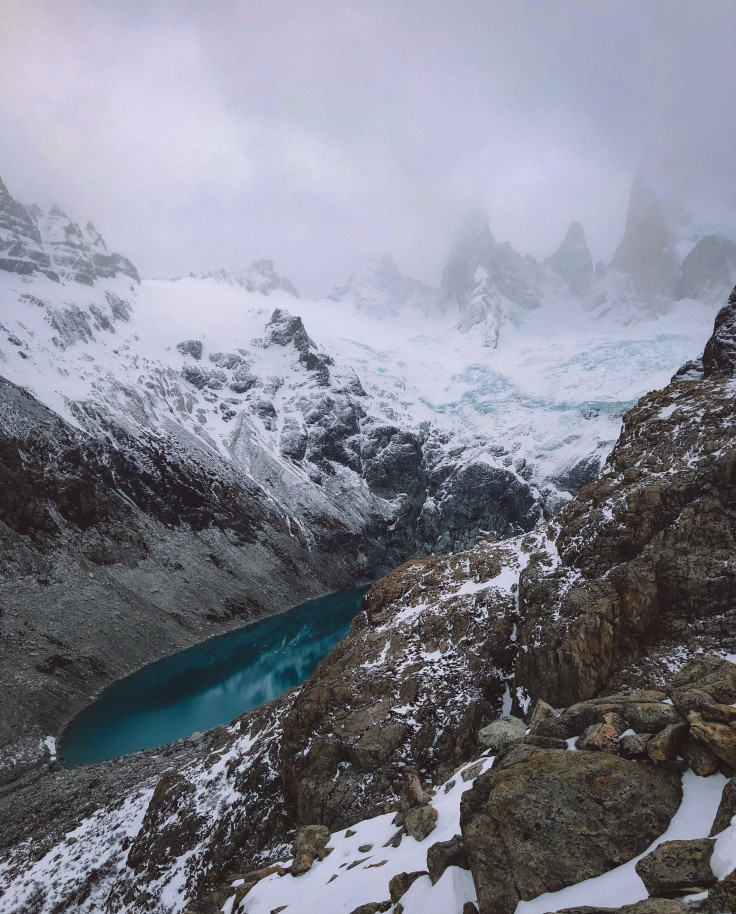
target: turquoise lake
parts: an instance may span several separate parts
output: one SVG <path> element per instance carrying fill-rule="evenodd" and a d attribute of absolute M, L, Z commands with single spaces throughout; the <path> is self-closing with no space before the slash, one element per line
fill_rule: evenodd
<path fill-rule="evenodd" d="M 60 739 L 59 756 L 65 765 L 72 766 L 121 756 L 146 748 L 153 748 L 229 722 L 244 712 L 272 700 L 307 679 L 321 659 L 346 635 L 368 585 L 310 601 L 283 613 L 207 641 L 151 665 L 112 685 L 72 721 Z"/>

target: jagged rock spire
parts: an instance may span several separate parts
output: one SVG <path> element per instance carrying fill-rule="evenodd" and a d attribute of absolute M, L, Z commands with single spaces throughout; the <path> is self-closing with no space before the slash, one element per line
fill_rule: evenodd
<path fill-rule="evenodd" d="M 736 376 L 736 287 L 734 287 L 725 306 L 717 314 L 714 325 L 714 332 L 706 344 L 703 355 L 703 371 L 704 377 L 721 376 L 732 378 Z"/>
<path fill-rule="evenodd" d="M 579 222 L 575 221 L 569 225 L 565 238 L 559 248 L 546 261 L 553 271 L 566 281 L 571 291 L 576 295 L 581 295 L 588 291 L 593 277 L 593 263 L 582 226 Z"/>
<path fill-rule="evenodd" d="M 654 298 L 660 295 L 674 297 L 679 279 L 679 263 L 671 247 L 672 239 L 668 230 L 660 202 L 639 172 L 632 182 L 624 236 L 615 253 L 611 267 L 630 276 L 636 291 L 647 298 Z"/>

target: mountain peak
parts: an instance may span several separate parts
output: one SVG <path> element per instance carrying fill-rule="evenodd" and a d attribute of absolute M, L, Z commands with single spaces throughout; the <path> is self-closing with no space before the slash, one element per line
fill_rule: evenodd
<path fill-rule="evenodd" d="M 636 292 L 647 297 L 667 296 L 673 297 L 677 286 L 679 265 L 675 252 L 669 248 L 673 240 L 668 229 L 662 204 L 651 189 L 641 173 L 637 173 L 632 181 L 624 236 L 615 253 L 611 267 L 630 276 Z"/>
<path fill-rule="evenodd" d="M 569 226 L 562 244 L 546 261 L 554 272 L 564 279 L 573 294 L 582 296 L 590 287 L 593 276 L 593 264 L 581 223 L 573 221 Z"/>
<path fill-rule="evenodd" d="M 368 259 L 352 272 L 343 286 L 336 286 L 327 297 L 331 300 L 340 302 L 347 301 L 360 310 L 365 310 L 377 317 L 394 316 L 406 308 L 417 308 L 425 313 L 435 310 L 438 304 L 437 293 L 419 281 L 402 275 L 392 257 L 385 252 L 382 256 Z"/>

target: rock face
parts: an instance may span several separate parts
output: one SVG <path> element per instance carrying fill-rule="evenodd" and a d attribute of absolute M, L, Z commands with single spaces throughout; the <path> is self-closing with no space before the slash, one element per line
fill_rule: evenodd
<path fill-rule="evenodd" d="M 97 280 L 125 276 L 138 283 L 140 278 L 133 264 L 119 254 L 109 253 L 102 237 L 90 221 L 83 230 L 55 206 L 46 215 L 36 206 L 24 206 L 14 199 L 0 179 L 0 269 L 29 276 L 37 272 L 55 281 L 74 282 L 93 286 Z"/>
<path fill-rule="evenodd" d="M 390 315 L 396 315 L 407 310 L 416 312 L 418 316 L 441 310 L 442 304 L 439 294 L 419 281 L 403 276 L 390 256 L 384 254 L 382 258 L 366 261 L 361 267 L 350 275 L 346 283 L 342 286 L 334 288 L 328 297 L 332 300 L 350 302 L 359 310 L 380 318 Z"/>
<path fill-rule="evenodd" d="M 630 276 L 638 294 L 646 298 L 661 296 L 673 297 L 677 289 L 679 265 L 675 253 L 670 247 L 673 240 L 668 230 L 660 204 L 640 173 L 632 183 L 624 237 L 618 247 L 611 264 L 612 268 Z"/>
<path fill-rule="evenodd" d="M 536 285 L 539 265 L 523 258 L 507 243 L 498 245 L 490 231 L 487 216 L 483 210 L 474 210 L 466 215 L 442 275 L 441 291 L 448 300 L 456 304 L 459 312 L 458 327 L 464 333 L 477 326 L 481 330 L 486 345 L 493 348 L 497 347 L 500 330 L 507 321 L 518 324 L 522 312 L 539 307 L 541 302 Z"/>
<path fill-rule="evenodd" d="M 714 333 L 707 343 L 703 355 L 703 370 L 705 378 L 714 377 L 721 377 L 732 378 L 736 373 L 736 288 L 733 289 L 727 303 L 719 312 L 715 321 Z"/>
<path fill-rule="evenodd" d="M 668 636 L 675 641 L 682 624 L 733 612 L 731 595 L 736 587 L 736 562 L 734 558 L 733 475 L 736 462 L 734 401 L 723 379 L 709 376 L 703 382 L 681 381 L 645 398 L 625 417 L 623 431 L 601 477 L 583 490 L 560 514 L 556 541 L 561 563 L 551 567 L 531 561 L 520 578 L 520 601 L 525 620 L 521 636 L 524 646 L 517 668 L 517 683 L 558 707 L 594 695 L 616 670 L 624 668 L 648 644 Z M 729 365 L 728 342 L 734 304 L 729 304 L 720 314 L 709 348 L 722 353 L 722 365 Z"/>
<path fill-rule="evenodd" d="M 512 914 L 519 900 L 526 900 L 603 873 L 643 851 L 666 827 L 682 800 L 679 778 L 673 773 L 625 761 L 603 753 L 570 753 L 557 750 L 537 750 L 527 761 L 501 766 L 479 777 L 463 798 L 461 809 L 461 831 L 477 891 L 480 914 Z"/>
<path fill-rule="evenodd" d="M 569 227 L 565 238 L 560 246 L 554 254 L 550 256 L 546 262 L 554 272 L 564 279 L 573 295 L 582 297 L 589 291 L 593 278 L 593 262 L 587 244 L 583 228 L 579 222 L 572 222 Z"/>

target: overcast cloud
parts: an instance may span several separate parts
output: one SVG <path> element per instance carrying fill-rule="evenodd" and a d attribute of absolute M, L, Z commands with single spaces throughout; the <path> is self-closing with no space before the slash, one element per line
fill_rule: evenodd
<path fill-rule="evenodd" d="M 308 295 L 325 294 L 365 257 L 391 251 L 403 272 L 437 283 L 457 213 L 476 199 L 487 205 L 494 236 L 540 258 L 553 252 L 572 218 L 583 221 L 595 259 L 609 260 L 623 228 L 628 185 L 639 167 L 659 188 L 688 202 L 695 194 L 736 203 L 734 140 L 736 124 L 736 4 L 731 0 L 588 0 L 393 0 L 209 1 L 101 0 L 0 0 L 0 174 L 15 197 L 45 206 L 57 201 L 73 218 L 94 220 L 112 247 L 131 257 L 145 276 L 168 276 L 220 267 L 237 268 L 266 255 Z"/>

